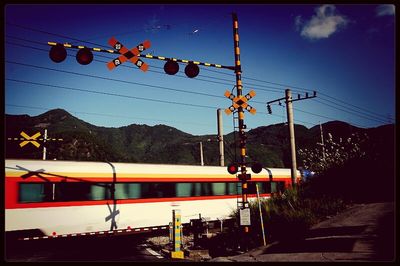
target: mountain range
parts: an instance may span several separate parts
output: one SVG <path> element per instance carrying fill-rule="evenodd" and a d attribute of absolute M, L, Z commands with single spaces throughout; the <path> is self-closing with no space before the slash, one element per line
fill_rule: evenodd
<path fill-rule="evenodd" d="M 43 149 L 43 140 L 44 129 L 47 129 L 48 139 L 46 146 L 47 150 L 46 155 L 49 160 L 109 161 L 114 162 L 181 164 L 200 165 L 200 142 L 202 142 L 204 165 L 219 165 L 219 146 L 216 135 L 204 135 L 200 136 L 192 135 L 166 125 L 159 125 L 153 126 L 133 124 L 117 128 L 107 128 L 93 125 L 73 116 L 63 109 L 54 109 L 37 116 L 19 115 L 5 115 L 5 158 L 42 159 Z M 290 167 L 289 133 L 287 124 L 281 123 L 248 130 L 246 144 L 249 162 L 257 161 L 268 167 Z M 381 147 L 377 149 L 382 153 L 394 150 L 395 138 L 395 124 L 390 124 L 372 128 L 360 128 L 341 121 L 333 121 L 322 124 L 324 139 L 330 132 L 334 139 L 347 138 L 353 133 L 366 133 L 372 146 Z M 320 125 L 309 128 L 295 123 L 295 131 L 296 149 L 316 147 L 317 143 L 321 141 Z M 233 132 L 224 135 L 225 151 L 225 164 L 235 161 L 235 139 L 238 140 L 238 133 Z M 21 148 L 20 144 L 24 141 L 21 132 L 31 137 L 40 132 L 41 136 L 36 136 L 39 147 L 28 143 Z M 240 153 L 236 151 L 237 159 Z"/>

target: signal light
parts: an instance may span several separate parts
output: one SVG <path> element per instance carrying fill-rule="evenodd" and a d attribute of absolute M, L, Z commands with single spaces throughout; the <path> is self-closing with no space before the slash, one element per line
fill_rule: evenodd
<path fill-rule="evenodd" d="M 86 65 L 91 63 L 93 59 L 93 54 L 90 49 L 86 48 L 83 48 L 79 50 L 76 55 L 76 59 L 78 62 L 79 63 L 83 65 Z"/>
<path fill-rule="evenodd" d="M 58 63 L 59 63 L 65 60 L 67 54 L 66 50 L 62 44 L 58 44 L 56 45 L 51 47 L 49 54 L 50 59 L 55 62 Z"/>
<path fill-rule="evenodd" d="M 260 163 L 257 162 L 255 163 L 251 166 L 251 170 L 255 173 L 259 173 L 261 172 L 263 167 L 262 166 Z"/>
<path fill-rule="evenodd" d="M 164 68 L 165 73 L 169 74 L 170 75 L 175 75 L 179 70 L 179 66 L 177 62 L 170 60 L 169 60 L 165 63 Z"/>
<path fill-rule="evenodd" d="M 237 163 L 230 163 L 227 167 L 228 172 L 233 175 L 234 174 L 236 174 L 237 173 L 239 169 L 237 168 L 239 168 Z"/>
<path fill-rule="evenodd" d="M 199 68 L 196 64 L 192 63 L 189 63 L 185 68 L 185 73 L 189 78 L 193 78 L 197 76 L 199 73 Z"/>

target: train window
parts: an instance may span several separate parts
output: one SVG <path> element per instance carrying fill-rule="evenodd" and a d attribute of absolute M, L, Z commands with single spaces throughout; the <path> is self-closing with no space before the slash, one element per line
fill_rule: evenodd
<path fill-rule="evenodd" d="M 176 196 L 179 197 L 188 197 L 192 196 L 192 189 L 194 185 L 193 183 L 176 183 Z"/>
<path fill-rule="evenodd" d="M 193 184 L 192 186 L 192 190 L 191 195 L 194 196 L 199 196 L 203 195 L 201 193 L 202 184 L 200 183 L 191 183 Z"/>
<path fill-rule="evenodd" d="M 224 183 L 212 183 L 212 195 L 216 196 L 217 195 L 225 195 L 226 193 L 226 184 Z"/>
<path fill-rule="evenodd" d="M 126 192 L 128 197 L 129 198 L 131 199 L 140 198 L 141 194 L 141 188 L 140 184 L 136 183 L 129 183 L 125 184 L 125 189 L 128 191 Z"/>
<path fill-rule="evenodd" d="M 201 185 L 201 196 L 208 196 L 212 195 L 211 183 L 200 183 Z"/>
<path fill-rule="evenodd" d="M 19 187 L 19 202 L 24 203 L 43 202 L 47 201 L 51 201 L 53 198 L 53 187 L 51 183 L 21 183 Z"/>
<path fill-rule="evenodd" d="M 226 188 L 228 196 L 229 195 L 237 195 L 238 193 L 238 187 L 237 189 L 238 183 L 232 182 L 228 182 L 230 183 L 226 183 Z"/>
<path fill-rule="evenodd" d="M 80 201 L 91 200 L 91 189 L 93 185 L 89 183 L 73 182 L 60 182 L 62 183 L 57 183 L 56 187 L 55 196 L 56 201 Z"/>
<path fill-rule="evenodd" d="M 277 182 L 270 182 L 270 185 L 271 193 L 276 193 L 277 191 Z"/>
<path fill-rule="evenodd" d="M 106 198 L 107 192 L 106 184 L 104 183 L 99 183 L 95 184 L 92 184 L 90 190 L 91 188 L 90 195 L 90 199 L 93 200 L 103 200 Z"/>

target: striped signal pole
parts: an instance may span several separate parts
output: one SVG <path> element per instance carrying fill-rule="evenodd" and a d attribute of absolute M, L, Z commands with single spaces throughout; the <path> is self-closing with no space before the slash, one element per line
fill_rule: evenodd
<path fill-rule="evenodd" d="M 240 172 L 239 179 L 241 179 L 242 185 L 242 210 L 249 207 L 247 196 L 248 185 L 247 181 L 246 168 L 246 141 L 244 119 L 244 111 L 242 106 L 238 106 L 238 116 L 240 144 Z M 241 77 L 242 69 L 241 71 L 240 52 L 239 44 L 238 23 L 237 13 L 232 13 L 233 23 L 234 52 L 235 56 L 235 67 L 236 81 L 237 97 L 239 98 L 243 95 L 242 88 L 243 88 L 242 83 Z M 242 227 L 245 234 L 249 232 L 249 227 L 246 225 Z"/>

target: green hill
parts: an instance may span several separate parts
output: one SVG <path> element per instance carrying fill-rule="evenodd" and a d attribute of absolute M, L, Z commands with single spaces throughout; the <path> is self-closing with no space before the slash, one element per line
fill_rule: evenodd
<path fill-rule="evenodd" d="M 33 117 L 26 115 L 5 115 L 5 158 L 42 159 L 42 145 L 38 148 L 30 144 L 20 147 L 21 140 L 8 140 L 8 138 L 21 138 L 20 134 L 23 130 L 29 137 L 40 131 L 42 135 L 38 138 L 43 138 L 44 129 L 48 129 L 48 138 L 64 139 L 62 141 L 47 141 L 47 159 L 68 160 L 101 161 L 174 164 L 200 164 L 200 154 L 199 141 L 203 144 L 204 161 L 205 165 L 218 165 L 219 161 L 217 135 L 195 136 L 165 125 L 148 126 L 135 124 L 117 128 L 97 127 L 77 118 L 62 109 L 55 109 Z M 269 167 L 290 167 L 289 137 L 287 124 L 280 124 L 258 127 L 247 132 L 248 161 L 258 161 Z M 361 129 L 339 121 L 333 121 L 323 124 L 325 139 L 330 132 L 335 138 L 345 138 L 356 132 L 366 133 L 370 136 L 371 146 L 376 147 L 382 153 L 394 146 L 394 125 L 387 125 L 376 128 L 366 129 Z M 296 148 L 313 147 L 320 141 L 319 125 L 309 129 L 301 125 L 295 124 Z M 225 164 L 235 159 L 235 134 L 232 132 L 224 136 L 225 146 Z"/>

